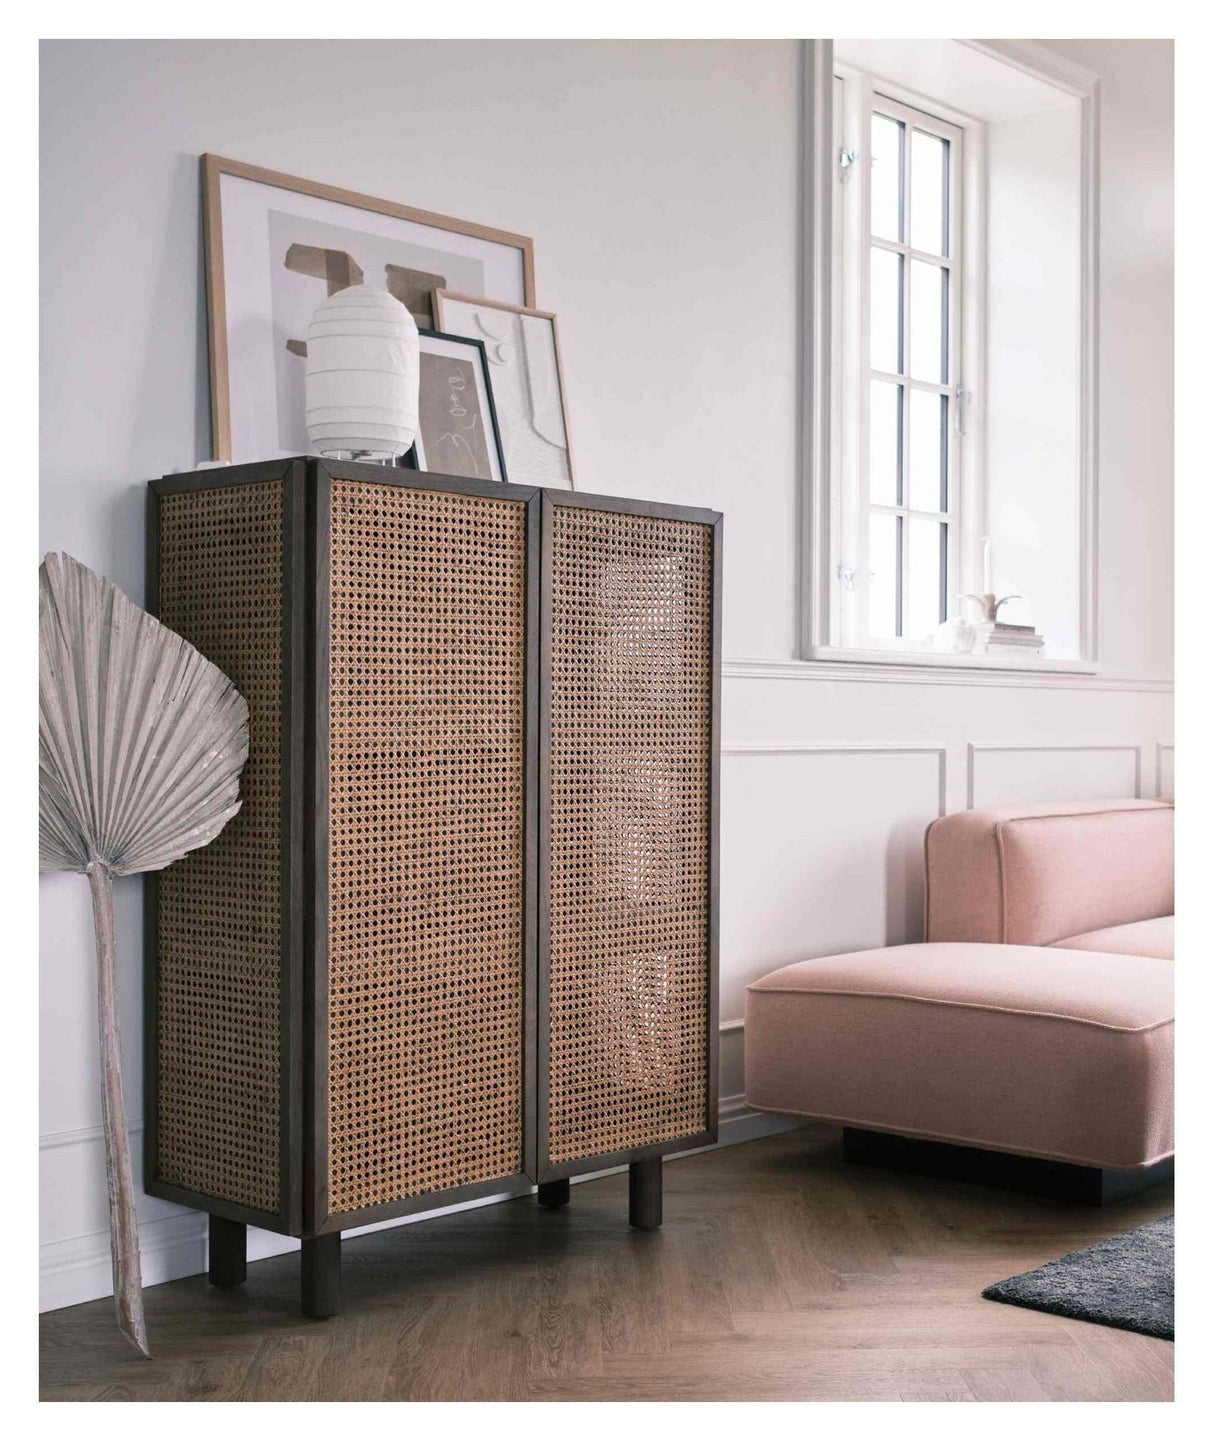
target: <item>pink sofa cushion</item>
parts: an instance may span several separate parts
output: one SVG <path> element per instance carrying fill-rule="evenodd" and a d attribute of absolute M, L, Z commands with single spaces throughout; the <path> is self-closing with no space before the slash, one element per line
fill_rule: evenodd
<path fill-rule="evenodd" d="M 1174 959 L 1174 916 L 1169 916 L 1106 928 L 1070 936 L 1057 941 L 1052 947 L 1126 954 L 1169 960 Z"/>
<path fill-rule="evenodd" d="M 1158 801 L 1121 800 L 968 811 L 947 815 L 927 829 L 927 938 L 934 941 L 1003 942 L 1022 945 L 1050 945 L 1073 934 L 1165 916 L 1174 912 L 1172 806 Z"/>
<path fill-rule="evenodd" d="M 807 961 L 777 970 L 749 987 L 746 1012 L 747 1102 L 755 1108 L 849 1125 L 1102 1167 L 1131 1168 L 1151 1164 L 1172 1152 L 1172 966 L 1148 958 L 1062 949 L 931 942 Z"/>

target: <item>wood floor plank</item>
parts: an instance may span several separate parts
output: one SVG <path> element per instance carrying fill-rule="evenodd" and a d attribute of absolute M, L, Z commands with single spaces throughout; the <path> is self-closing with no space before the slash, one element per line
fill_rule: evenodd
<path fill-rule="evenodd" d="M 761 1229 L 789 1308 L 817 1307 L 827 1296 L 846 1292 L 845 1279 L 818 1249 L 816 1235 L 808 1232 L 804 1210 L 800 1203 L 791 1198 L 773 1197 L 765 1201 Z"/>
<path fill-rule="evenodd" d="M 670 1352 L 673 1330 L 666 1279 L 668 1270 L 675 1266 L 668 1252 L 667 1235 L 635 1230 L 627 1234 L 613 1261 L 599 1263 L 596 1275 L 596 1300 L 601 1332 L 603 1362 L 607 1362 L 613 1355 L 639 1353 L 663 1357 Z"/>
<path fill-rule="evenodd" d="M 436 1339 L 444 1319 L 442 1300 L 426 1296 L 415 1303 L 394 1307 L 384 1303 L 374 1315 L 373 1323 L 379 1329 L 376 1346 L 369 1349 L 355 1371 L 361 1372 L 364 1366 L 376 1365 L 382 1370 L 383 1378 L 379 1396 L 382 1401 L 409 1401 L 414 1399 L 430 1356 L 437 1346 Z"/>
<path fill-rule="evenodd" d="M 699 1222 L 693 1218 L 667 1225 L 663 1230 L 661 1247 L 666 1259 L 662 1269 L 666 1298 L 667 1319 L 672 1336 L 697 1334 L 720 1335 L 733 1332 L 733 1316 L 727 1298 L 718 1254 L 715 1247 L 716 1231 L 712 1225 Z"/>
<path fill-rule="evenodd" d="M 770 1315 L 734 1314 L 735 1331 L 744 1336 L 766 1342 L 793 1341 L 804 1350 L 823 1348 L 863 1349 L 896 1346 L 951 1352 L 958 1348 L 1013 1347 L 1020 1351 L 1028 1344 L 1070 1342 L 1069 1336 L 1055 1328 L 1034 1325 L 1024 1319 L 1041 1316 L 1022 1310 L 1009 1309 L 1015 1316 L 995 1325 L 967 1304 L 951 1304 L 892 1311 L 867 1309 L 857 1313 L 839 1307 L 778 1316 L 785 1321 L 773 1325 Z"/>
<path fill-rule="evenodd" d="M 1087 1209 L 970 1186 L 843 1165 L 836 1132 L 813 1127 L 665 1164 L 665 1225 L 653 1234 L 628 1228 L 626 1174 L 574 1185 L 569 1207 L 548 1212 L 529 1198 L 343 1241 L 343 1312 L 319 1324 L 299 1314 L 297 1254 L 250 1263 L 247 1284 L 225 1293 L 196 1276 L 146 1290 L 153 1362 L 142 1359 L 115 1331 L 110 1299 L 42 1316 L 41 1395 L 47 1401 L 833 1401 L 912 1402 L 1171 1401 L 1173 1347 L 1166 1342 L 982 1300 L 981 1287 L 1171 1211 L 1171 1189 L 1136 1196 L 1106 1210 Z"/>
<path fill-rule="evenodd" d="M 581 1257 L 542 1262 L 539 1267 L 535 1328 L 530 1341 L 528 1372 L 531 1379 L 574 1378 L 602 1371 L 603 1334 L 598 1302 L 599 1280 L 597 1260 Z M 616 1242 L 624 1241 L 621 1233 Z"/>
<path fill-rule="evenodd" d="M 777 1261 L 764 1237 L 763 1224 L 764 1200 L 741 1202 L 731 1209 L 714 1214 L 712 1243 L 718 1264 L 726 1302 L 731 1311 L 787 1311 L 791 1308 Z"/>
<path fill-rule="evenodd" d="M 1050 1400 L 1050 1395 L 1038 1381 L 1031 1369 L 1024 1365 L 1014 1366 L 1010 1365 L 998 1368 L 987 1368 L 977 1367 L 966 1370 L 964 1376 L 967 1384 L 977 1401 L 988 1402 L 1044 1402 Z"/>

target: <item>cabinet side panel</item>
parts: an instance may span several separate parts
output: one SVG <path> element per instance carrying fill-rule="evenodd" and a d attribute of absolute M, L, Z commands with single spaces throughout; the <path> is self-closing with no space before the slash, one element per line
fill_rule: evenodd
<path fill-rule="evenodd" d="M 561 504 L 555 500 L 550 541 L 550 820 L 548 968 L 548 1162 L 554 1165 L 701 1134 L 709 1122 L 710 848 L 712 661 L 712 531 L 706 524 Z"/>
<path fill-rule="evenodd" d="M 328 1208 L 335 1215 L 520 1173 L 523 1163 L 526 510 L 522 502 L 383 484 L 333 480 L 330 541 L 328 1017 Z"/>
<path fill-rule="evenodd" d="M 282 484 L 281 480 L 165 495 L 160 500 L 159 617 L 229 675 L 249 705 L 250 753 L 241 781 L 241 810 L 210 845 L 187 855 L 159 875 L 156 929 L 158 952 L 157 1177 L 166 1183 L 271 1214 L 280 1211 L 280 1112 L 281 682 L 283 617 Z"/>

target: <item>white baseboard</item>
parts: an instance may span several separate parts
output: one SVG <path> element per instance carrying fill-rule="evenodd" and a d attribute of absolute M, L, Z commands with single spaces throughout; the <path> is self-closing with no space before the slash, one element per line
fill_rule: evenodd
<path fill-rule="evenodd" d="M 54 1310 L 108 1296 L 113 1292 L 108 1230 L 40 1245 L 40 1311 Z M 143 1282 L 146 1287 L 205 1272 L 207 1265 L 207 1216 L 191 1210 L 179 1209 L 163 1217 L 145 1220 L 140 1225 L 140 1247 Z M 718 1148 L 752 1140 L 799 1126 L 797 1120 L 757 1112 L 747 1107 L 741 1094 L 720 1100 Z M 350 1230 L 343 1237 L 424 1221 L 447 1214 L 507 1201 L 503 1194 Z M 248 1259 L 252 1261 L 299 1248 L 299 1240 L 251 1228 L 248 1232 Z M 82 1130 L 57 1138 L 59 1144 L 92 1141 L 93 1130 Z M 623 1169 L 610 1169 L 576 1177 L 573 1183 L 585 1182 Z M 707 1150 L 699 1149 L 669 1156 L 671 1161 Z"/>
<path fill-rule="evenodd" d="M 40 1312 L 61 1308 L 107 1296 L 113 1293 L 109 1235 L 106 1231 L 40 1245 Z M 139 1231 L 142 1276 L 145 1288 L 205 1270 L 207 1258 L 207 1222 L 205 1216 L 184 1209 L 170 1217 L 142 1221 Z"/>
<path fill-rule="evenodd" d="M 750 1108 L 746 1103 L 743 1095 L 739 1094 L 721 1100 L 719 1107 L 718 1147 L 749 1141 L 803 1126 L 804 1120 L 761 1112 Z"/>

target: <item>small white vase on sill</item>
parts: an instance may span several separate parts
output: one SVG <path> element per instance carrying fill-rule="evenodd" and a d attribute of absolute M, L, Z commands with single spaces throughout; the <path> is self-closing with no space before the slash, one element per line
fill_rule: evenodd
<path fill-rule="evenodd" d="M 976 628 L 962 617 L 956 617 L 941 624 L 933 634 L 934 649 L 940 653 L 960 655 L 973 653 L 977 636 Z"/>
<path fill-rule="evenodd" d="M 349 287 L 325 299 L 315 310 L 308 325 L 305 391 L 305 415 L 308 434 L 315 451 L 323 456 L 389 461 L 409 450 L 418 428 L 419 342 L 417 325 L 406 306 L 385 290 L 366 284 Z"/>

